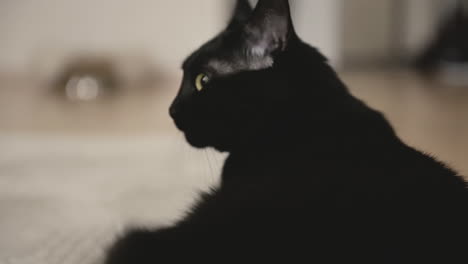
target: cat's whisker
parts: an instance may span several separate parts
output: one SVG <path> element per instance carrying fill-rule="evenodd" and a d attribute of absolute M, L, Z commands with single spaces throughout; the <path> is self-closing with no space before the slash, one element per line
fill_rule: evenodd
<path fill-rule="evenodd" d="M 214 152 L 216 151 L 214 150 L 210 148 L 211 149 L 207 149 L 208 153 L 210 153 L 210 154 L 212 158 L 215 162 L 216 167 L 215 169 L 216 173 L 219 173 L 221 171 L 223 162 L 224 162 L 220 157 L 218 153 Z M 217 178 L 220 175 L 216 175 Z"/>
<path fill-rule="evenodd" d="M 204 153 L 209 167 L 211 180 L 213 177 L 214 179 L 214 174 L 212 165 L 209 157 L 208 150 L 206 149 L 204 149 Z"/>

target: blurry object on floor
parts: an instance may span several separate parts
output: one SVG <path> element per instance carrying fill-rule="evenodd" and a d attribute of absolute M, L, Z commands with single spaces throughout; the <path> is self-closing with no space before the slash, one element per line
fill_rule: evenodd
<path fill-rule="evenodd" d="M 468 86 L 468 12 L 463 0 L 458 0 L 452 10 L 442 22 L 436 33 L 435 37 L 415 62 L 415 66 L 420 72 L 429 77 L 434 77 L 448 85 L 459 86 Z"/>
<path fill-rule="evenodd" d="M 157 85 L 165 80 L 167 75 L 159 71 L 157 67 L 145 55 L 128 55 L 110 56 L 86 54 L 82 55 L 76 55 L 66 60 L 52 76 L 52 85 L 49 84 L 56 95 L 63 97 L 71 101 L 91 101 L 112 96 L 125 94 L 128 92 L 142 91 L 141 92 L 154 89 Z"/>
<path fill-rule="evenodd" d="M 85 56 L 80 56 L 68 61 L 54 82 L 52 88 L 59 96 L 63 96 L 72 101 L 88 101 L 97 99 L 100 97 L 114 95 L 121 87 L 121 81 L 116 71 L 114 63 L 111 59 L 103 57 Z"/>

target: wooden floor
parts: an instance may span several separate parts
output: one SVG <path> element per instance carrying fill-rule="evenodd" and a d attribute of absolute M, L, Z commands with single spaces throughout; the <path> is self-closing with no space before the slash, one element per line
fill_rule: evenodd
<path fill-rule="evenodd" d="M 405 142 L 447 163 L 464 175 L 468 175 L 468 85 L 459 87 L 445 85 L 439 82 L 426 80 L 413 73 L 402 71 L 395 72 L 374 72 L 344 73 L 343 77 L 350 87 L 351 91 L 358 97 L 374 108 L 383 112 Z"/>
<path fill-rule="evenodd" d="M 75 104 L 51 95 L 46 89 L 47 85 L 35 79 L 0 75 L 0 213 L 0 264 L 71 264 L 75 263 L 86 264 L 97 263 L 105 247 L 122 228 L 131 225 L 157 225 L 169 223 L 189 205 L 199 189 L 205 189 L 217 182 L 224 156 L 212 151 L 197 151 L 188 147 L 180 133 L 176 131 L 167 115 L 167 108 L 177 89 L 178 81 L 168 82 L 146 92 L 126 91 L 124 95 L 94 103 Z M 468 87 L 456 88 L 424 80 L 412 73 L 404 71 L 347 72 L 341 74 L 353 93 L 373 107 L 383 111 L 403 139 L 408 143 L 448 163 L 463 174 L 468 176 Z"/>

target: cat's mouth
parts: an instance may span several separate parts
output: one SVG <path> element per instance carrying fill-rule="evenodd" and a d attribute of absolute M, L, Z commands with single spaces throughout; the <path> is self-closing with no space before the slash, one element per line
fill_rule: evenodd
<path fill-rule="evenodd" d="M 175 125 L 178 130 L 180 130 L 180 131 L 185 133 L 185 132 L 187 129 L 188 128 L 186 124 L 182 122 L 181 122 L 177 119 L 173 119 Z"/>
<path fill-rule="evenodd" d="M 196 148 L 200 148 L 213 147 L 220 151 L 227 151 L 232 144 L 233 139 L 236 138 L 237 132 L 232 129 L 229 125 L 229 121 L 222 121 L 210 118 L 195 118 L 193 115 L 188 116 L 173 118 L 175 125 L 184 135 L 189 144 Z"/>
<path fill-rule="evenodd" d="M 181 129 L 188 143 L 192 146 L 199 149 L 203 148 L 212 147 L 222 152 L 229 151 L 230 147 L 229 149 L 231 139 L 222 133 L 221 131 L 210 133 L 204 130 L 192 129 L 187 129 L 185 130 Z"/>
<path fill-rule="evenodd" d="M 197 148 L 204 148 L 209 146 L 205 141 L 198 136 L 193 134 L 194 133 L 186 133 L 184 132 L 185 137 L 188 143 L 194 147 Z"/>

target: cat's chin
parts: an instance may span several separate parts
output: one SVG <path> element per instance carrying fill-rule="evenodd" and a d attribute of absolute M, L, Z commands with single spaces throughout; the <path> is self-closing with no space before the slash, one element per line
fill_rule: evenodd
<path fill-rule="evenodd" d="M 200 148 L 199 149 L 210 147 L 210 146 L 198 138 L 193 136 L 190 134 L 184 133 L 186 134 L 184 134 L 187 141 L 190 145 L 196 148 Z"/>
<path fill-rule="evenodd" d="M 190 133 L 184 133 L 186 139 L 189 144 L 194 147 L 198 149 L 209 148 L 213 148 L 221 152 L 229 152 L 230 148 L 225 144 L 220 143 L 222 142 L 209 142 L 207 138 L 199 137 L 194 135 Z"/>

